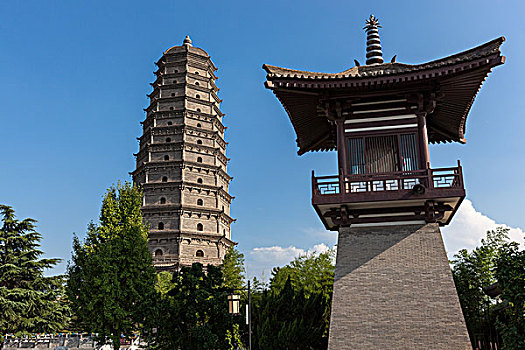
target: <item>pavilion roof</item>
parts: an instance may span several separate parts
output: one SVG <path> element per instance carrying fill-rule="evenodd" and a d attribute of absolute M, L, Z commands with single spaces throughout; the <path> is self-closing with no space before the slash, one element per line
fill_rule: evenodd
<path fill-rule="evenodd" d="M 472 49 L 430 62 L 415 65 L 399 63 L 385 63 L 356 66 L 339 73 L 321 73 L 296 70 L 268 65 L 262 65 L 267 73 L 266 87 L 273 90 L 287 112 L 296 131 L 299 154 L 311 151 L 327 150 L 334 149 L 336 144 L 333 128 L 318 107 L 320 98 L 333 97 L 344 95 L 362 98 L 373 95 L 384 94 L 399 95 L 419 88 L 439 92 L 441 96 L 433 113 L 428 117 L 429 141 L 433 143 L 446 142 L 466 142 L 464 135 L 466 118 L 478 91 L 493 67 L 505 62 L 499 48 L 506 38 L 500 37 Z"/>

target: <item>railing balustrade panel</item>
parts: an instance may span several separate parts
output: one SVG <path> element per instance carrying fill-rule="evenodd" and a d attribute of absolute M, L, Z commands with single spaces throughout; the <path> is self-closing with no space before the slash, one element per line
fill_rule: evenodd
<path fill-rule="evenodd" d="M 384 192 L 389 191 L 412 190 L 415 186 L 419 184 L 431 189 L 454 188 L 462 188 L 462 178 L 461 167 L 456 168 L 450 168 L 409 171 L 387 173 L 367 174 L 359 174 L 349 175 L 313 177 L 312 181 L 314 193 L 318 195 L 334 195 L 341 194 L 341 185 L 344 193 Z"/>

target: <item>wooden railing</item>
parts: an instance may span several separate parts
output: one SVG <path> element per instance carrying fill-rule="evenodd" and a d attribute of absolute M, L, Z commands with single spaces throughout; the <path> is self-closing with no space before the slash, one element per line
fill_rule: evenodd
<path fill-rule="evenodd" d="M 316 177 L 312 171 L 312 184 L 314 196 L 323 196 L 369 192 L 382 192 L 411 190 L 417 190 L 413 187 L 420 185 L 427 189 L 456 188 L 463 188 L 462 168 L 458 160 L 458 166 L 449 168 L 430 169 L 384 173 L 329 176 L 322 176 Z"/>

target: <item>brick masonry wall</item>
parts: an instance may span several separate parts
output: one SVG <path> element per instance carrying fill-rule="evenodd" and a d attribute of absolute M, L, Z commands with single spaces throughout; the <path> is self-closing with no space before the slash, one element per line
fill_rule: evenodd
<path fill-rule="evenodd" d="M 466 328 L 438 224 L 426 224 L 424 225 L 406 225 L 347 228 L 340 229 L 339 235 L 329 340 L 329 350 L 351 349 L 355 350 L 392 349 L 466 350 L 471 348 Z"/>

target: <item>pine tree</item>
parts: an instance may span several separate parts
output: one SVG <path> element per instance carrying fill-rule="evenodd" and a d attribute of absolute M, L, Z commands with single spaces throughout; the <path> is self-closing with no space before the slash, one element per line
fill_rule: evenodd
<path fill-rule="evenodd" d="M 35 230 L 36 221 L 30 218 L 21 221 L 17 220 L 13 209 L 5 205 L 0 205 L 0 212 L 3 217 L 0 232 L 0 334 L 13 333 L 18 335 L 37 332 L 53 332 L 62 329 L 67 325 L 69 318 L 69 310 L 67 302 L 64 297 L 63 276 L 43 277 L 44 270 L 52 267 L 60 261 L 60 259 L 39 259 L 43 252 L 39 249 L 42 236 Z"/>
<path fill-rule="evenodd" d="M 112 342 L 114 349 L 119 349 L 121 335 L 128 337 L 151 321 L 157 295 L 155 291 L 155 273 L 147 242 L 147 229 L 143 222 L 141 212 L 142 194 L 139 189 L 126 182 L 110 188 L 104 197 L 98 225 L 92 223 L 88 226 L 87 238 L 82 242 L 75 236 L 73 243 L 73 256 L 68 268 L 68 293 L 76 319 L 77 325 L 82 331 L 98 333 L 100 343 Z"/>

